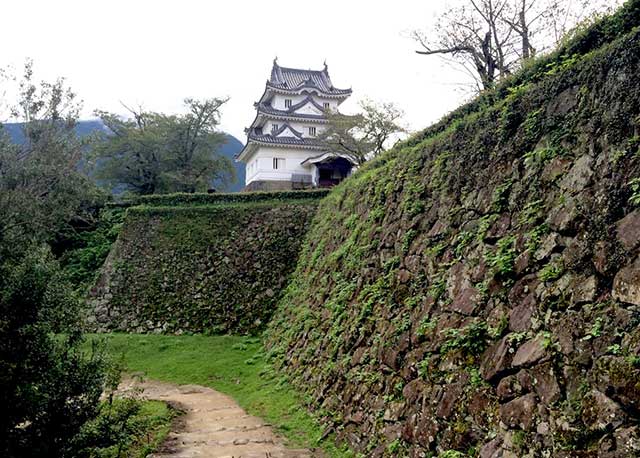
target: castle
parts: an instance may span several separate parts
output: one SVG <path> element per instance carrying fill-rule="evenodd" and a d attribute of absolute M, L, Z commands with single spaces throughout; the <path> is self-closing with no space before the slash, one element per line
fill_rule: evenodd
<path fill-rule="evenodd" d="M 254 104 L 257 114 L 251 126 L 247 129 L 247 144 L 235 159 L 244 163 L 246 168 L 246 190 L 278 190 L 333 186 L 349 176 L 355 164 L 347 157 L 328 150 L 317 138 L 328 122 L 326 113 L 337 111 L 339 105 L 351 95 L 351 89 L 340 89 L 333 87 L 326 64 L 322 70 L 304 70 L 278 66 L 276 58 L 262 97 Z"/>

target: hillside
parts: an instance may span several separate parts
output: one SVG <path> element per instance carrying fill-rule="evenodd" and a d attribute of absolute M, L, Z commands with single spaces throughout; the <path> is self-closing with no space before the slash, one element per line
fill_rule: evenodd
<path fill-rule="evenodd" d="M 235 162 L 235 155 L 243 148 L 243 144 L 234 136 L 227 134 L 227 139 L 220 149 L 220 154 L 228 158 L 233 162 L 237 178 L 236 182 L 229 185 L 225 192 L 239 192 L 245 187 L 245 169 L 244 164 Z M 89 120 L 79 121 L 76 126 L 76 131 L 79 137 L 85 137 L 97 132 L 104 131 L 105 127 L 101 120 Z M 7 123 L 2 125 L 13 141 L 20 144 L 25 141 L 21 123 Z"/>
<path fill-rule="evenodd" d="M 367 457 L 393 456 L 568 457 L 630 457 L 640 453 L 640 183 L 640 1 L 631 0 L 620 12 L 581 32 L 552 55 L 532 63 L 508 81 L 363 167 L 323 200 L 309 230 L 295 272 L 268 332 L 268 349 L 274 361 L 306 395 L 311 409 L 321 413 L 339 439 Z"/>

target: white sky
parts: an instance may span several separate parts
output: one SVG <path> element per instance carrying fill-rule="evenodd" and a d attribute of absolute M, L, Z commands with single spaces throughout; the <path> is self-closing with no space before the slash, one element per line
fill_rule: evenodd
<path fill-rule="evenodd" d="M 459 105 L 465 97 L 458 84 L 466 81 L 466 76 L 441 63 L 438 58 L 414 54 L 415 45 L 407 36 L 408 31 L 432 24 L 436 13 L 446 6 L 445 0 L 352 0 L 313 2 L 287 0 L 259 1 L 239 0 L 209 1 L 183 0 L 179 1 L 113 0 L 107 2 L 62 0 L 20 0 L 3 3 L 0 13 L 0 67 L 12 66 L 19 70 L 26 58 L 33 58 L 37 78 L 49 80 L 62 75 L 84 101 L 84 117 L 89 118 L 95 108 L 123 113 L 121 102 L 167 113 L 180 111 L 184 97 L 230 96 L 231 100 L 222 111 L 222 129 L 245 141 L 243 129 L 251 123 L 255 114 L 253 104 L 261 95 L 275 55 L 282 66 L 320 69 L 326 58 L 333 82 L 338 87 L 353 87 L 353 95 L 344 107 L 347 112 L 353 110 L 358 99 L 368 97 L 377 101 L 392 101 L 406 112 L 405 122 L 412 131 L 425 127 Z"/>

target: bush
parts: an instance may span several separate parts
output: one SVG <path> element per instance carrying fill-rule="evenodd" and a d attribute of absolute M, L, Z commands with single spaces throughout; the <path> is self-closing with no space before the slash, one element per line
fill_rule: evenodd
<path fill-rule="evenodd" d="M 53 332 L 73 327 L 77 330 L 78 307 L 60 273 L 58 264 L 54 261 L 48 248 L 37 247 L 31 249 L 25 256 L 0 264 L 0 403 L 4 412 L 0 417 L 0 455 L 29 457 L 56 456 L 60 457 L 75 456 L 77 451 L 72 448 L 73 440 L 85 423 L 95 417 L 106 374 L 107 364 L 101 350 L 97 346 L 88 354 L 80 349 L 82 339 L 78 330 L 56 337 Z"/>
<path fill-rule="evenodd" d="M 118 235 L 123 222 L 124 211 L 120 209 L 103 209 L 98 222 L 92 230 L 80 232 L 74 232 L 69 242 L 72 246 L 61 255 L 61 262 L 65 275 L 69 279 L 76 289 L 83 290 L 90 286 L 109 253 Z"/>
<path fill-rule="evenodd" d="M 328 194 L 329 190 L 325 189 L 319 189 L 317 190 L 289 191 L 259 192 L 237 193 L 216 193 L 212 194 L 204 193 L 183 193 L 161 194 L 141 196 L 116 204 L 112 204 L 112 206 L 126 207 L 139 205 L 156 206 L 199 205 L 226 203 L 237 203 L 267 201 L 282 201 L 302 199 L 320 199 L 324 197 Z"/>

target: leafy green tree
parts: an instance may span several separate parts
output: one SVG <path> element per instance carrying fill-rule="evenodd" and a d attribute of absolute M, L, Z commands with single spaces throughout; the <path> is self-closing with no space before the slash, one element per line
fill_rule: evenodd
<path fill-rule="evenodd" d="M 351 159 L 356 164 L 361 164 L 384 151 L 387 144 L 395 135 L 407 132 L 399 122 L 404 113 L 392 103 L 377 104 L 368 100 L 359 103 L 362 111 L 355 115 L 345 115 L 337 112 L 326 114 L 329 121 L 326 129 L 319 134 L 318 138 L 328 150 Z"/>
<path fill-rule="evenodd" d="M 32 65 L 27 62 L 24 75 L 19 84 L 19 103 L 12 111 L 16 119 L 24 122 L 25 144 L 21 146 L 13 145 L 0 131 L 0 403 L 2 410 L 0 417 L 0 456 L 77 456 L 74 439 L 88 421 L 95 417 L 106 375 L 106 362 L 98 351 L 85 354 L 81 349 L 79 305 L 51 252 L 50 243 L 77 218 L 84 218 L 97 195 L 89 180 L 78 171 L 78 163 L 83 146 L 74 133 L 78 110 L 75 94 L 70 91 L 62 79 L 52 83 L 34 83 Z"/>
<path fill-rule="evenodd" d="M 218 150 L 225 140 L 225 135 L 217 130 L 221 107 L 228 99 L 215 99 L 202 100 L 186 99 L 187 114 L 181 115 L 168 115 L 141 110 L 129 109 L 132 118 L 126 119 L 114 114 L 105 112 L 97 112 L 109 131 L 95 144 L 94 155 L 97 178 L 105 180 L 112 185 L 125 184 L 130 192 L 141 194 L 206 191 L 214 180 L 225 185 L 236 179 L 233 165 L 229 159 L 219 154 Z"/>

